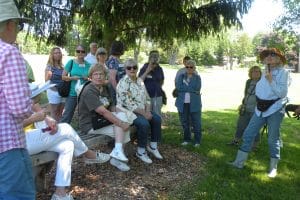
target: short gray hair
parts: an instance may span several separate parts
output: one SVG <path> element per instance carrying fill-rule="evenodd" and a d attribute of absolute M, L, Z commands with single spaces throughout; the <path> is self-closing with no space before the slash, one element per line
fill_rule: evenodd
<path fill-rule="evenodd" d="M 186 65 L 189 65 L 195 67 L 196 66 L 196 62 L 193 60 L 188 60 L 186 63 Z"/>
<path fill-rule="evenodd" d="M 125 69 L 127 66 L 136 66 L 134 65 L 138 66 L 138 64 L 134 59 L 130 58 L 126 60 L 124 64 Z"/>

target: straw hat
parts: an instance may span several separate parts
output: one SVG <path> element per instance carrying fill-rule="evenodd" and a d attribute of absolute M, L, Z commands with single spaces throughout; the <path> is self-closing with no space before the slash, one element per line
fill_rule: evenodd
<path fill-rule="evenodd" d="M 0 22 L 2 22 L 11 19 L 18 19 L 23 22 L 27 22 L 31 20 L 28 18 L 21 17 L 19 13 L 18 9 L 15 4 L 13 0 L 0 0 Z"/>
<path fill-rule="evenodd" d="M 286 59 L 284 55 L 279 49 L 275 48 L 267 48 L 260 52 L 259 56 L 261 61 L 263 61 L 270 53 L 274 53 L 281 59 L 282 63 L 286 63 Z"/>

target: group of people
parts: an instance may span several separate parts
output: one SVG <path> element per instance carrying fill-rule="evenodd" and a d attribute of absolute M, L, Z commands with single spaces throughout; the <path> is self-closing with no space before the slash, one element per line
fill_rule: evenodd
<path fill-rule="evenodd" d="M 63 66 L 61 48 L 55 47 L 51 50 L 45 71 L 45 80 L 50 82 L 47 92 L 50 108 L 50 116 L 39 104 L 39 95 L 33 95 L 37 85 L 27 83 L 29 79 L 26 75 L 26 62 L 16 47 L 12 45 L 15 41 L 18 31 L 18 24 L 27 20 L 21 17 L 13 0 L 1 0 L 0 17 L 0 120 L 0 199 L 35 199 L 35 190 L 30 155 L 45 151 L 53 151 L 58 153 L 55 182 L 56 189 L 51 200 L 73 199 L 71 195 L 66 192 L 71 180 L 71 165 L 73 156 L 82 156 L 86 164 L 110 162 L 115 167 L 122 171 L 130 170 L 124 146 L 130 139 L 130 126 L 135 125 L 137 132 L 137 147 L 136 156 L 145 163 L 149 164 L 153 162 L 148 153 L 158 160 L 164 159 L 158 148 L 161 137 L 161 113 L 163 94 L 162 86 L 165 78 L 163 70 L 159 64 L 159 52 L 155 50 L 150 52 L 148 61 L 140 70 L 137 62 L 133 59 L 128 59 L 122 64 L 120 58 L 124 51 L 124 46 L 122 42 L 116 41 L 112 43 L 109 58 L 105 47 L 98 48 L 96 43 L 90 43 L 90 53 L 86 56 L 86 50 L 81 44 L 76 47 L 76 57 L 70 60 Z M 283 68 L 287 58 L 277 48 L 269 48 L 260 52 L 260 59 L 266 67 L 263 73 L 257 65 L 249 69 L 249 79 L 246 83 L 244 98 L 240 107 L 236 133 L 233 141 L 229 144 L 241 144 L 234 161 L 228 164 L 242 169 L 249 153 L 259 138 L 259 131 L 265 124 L 268 128 L 268 141 L 270 152 L 270 168 L 268 176 L 274 178 L 277 174 L 277 165 L 280 158 L 281 141 L 280 136 L 280 126 L 283 119 L 289 82 L 289 73 Z M 200 147 L 202 137 L 201 128 L 201 79 L 196 69 L 196 62 L 187 56 L 183 59 L 184 67 L 177 72 L 175 80 L 176 96 L 176 105 L 183 131 L 183 138 L 182 145 L 187 145 L 192 142 L 195 147 Z M 79 128 L 82 133 L 89 134 L 105 134 L 115 139 L 115 146 L 110 154 L 89 150 L 70 124 L 77 106 L 79 117 Z M 69 94 L 65 99 L 59 95 L 57 87 L 63 81 L 72 81 Z M 78 92 L 75 87 L 78 83 L 82 85 L 82 89 Z M 195 133 L 192 141 L 191 132 Z M 300 113 L 298 108 L 295 113 Z"/>

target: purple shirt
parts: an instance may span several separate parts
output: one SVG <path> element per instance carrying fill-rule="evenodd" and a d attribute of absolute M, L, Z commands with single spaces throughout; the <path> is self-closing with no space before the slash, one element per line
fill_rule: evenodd
<path fill-rule="evenodd" d="M 24 148 L 26 147 L 24 131 L 23 130 L 23 120 L 31 115 L 31 108 L 30 91 L 26 74 L 26 67 L 24 59 L 16 48 L 11 45 L 6 43 L 0 39 L 0 153 L 16 148 Z"/>

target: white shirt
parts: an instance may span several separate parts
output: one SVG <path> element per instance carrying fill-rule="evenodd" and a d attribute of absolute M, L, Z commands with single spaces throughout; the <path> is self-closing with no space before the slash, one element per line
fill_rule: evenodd
<path fill-rule="evenodd" d="M 90 53 L 89 52 L 85 58 L 84 57 L 85 61 L 86 61 L 92 65 L 96 64 L 97 62 L 96 56 Z"/>

